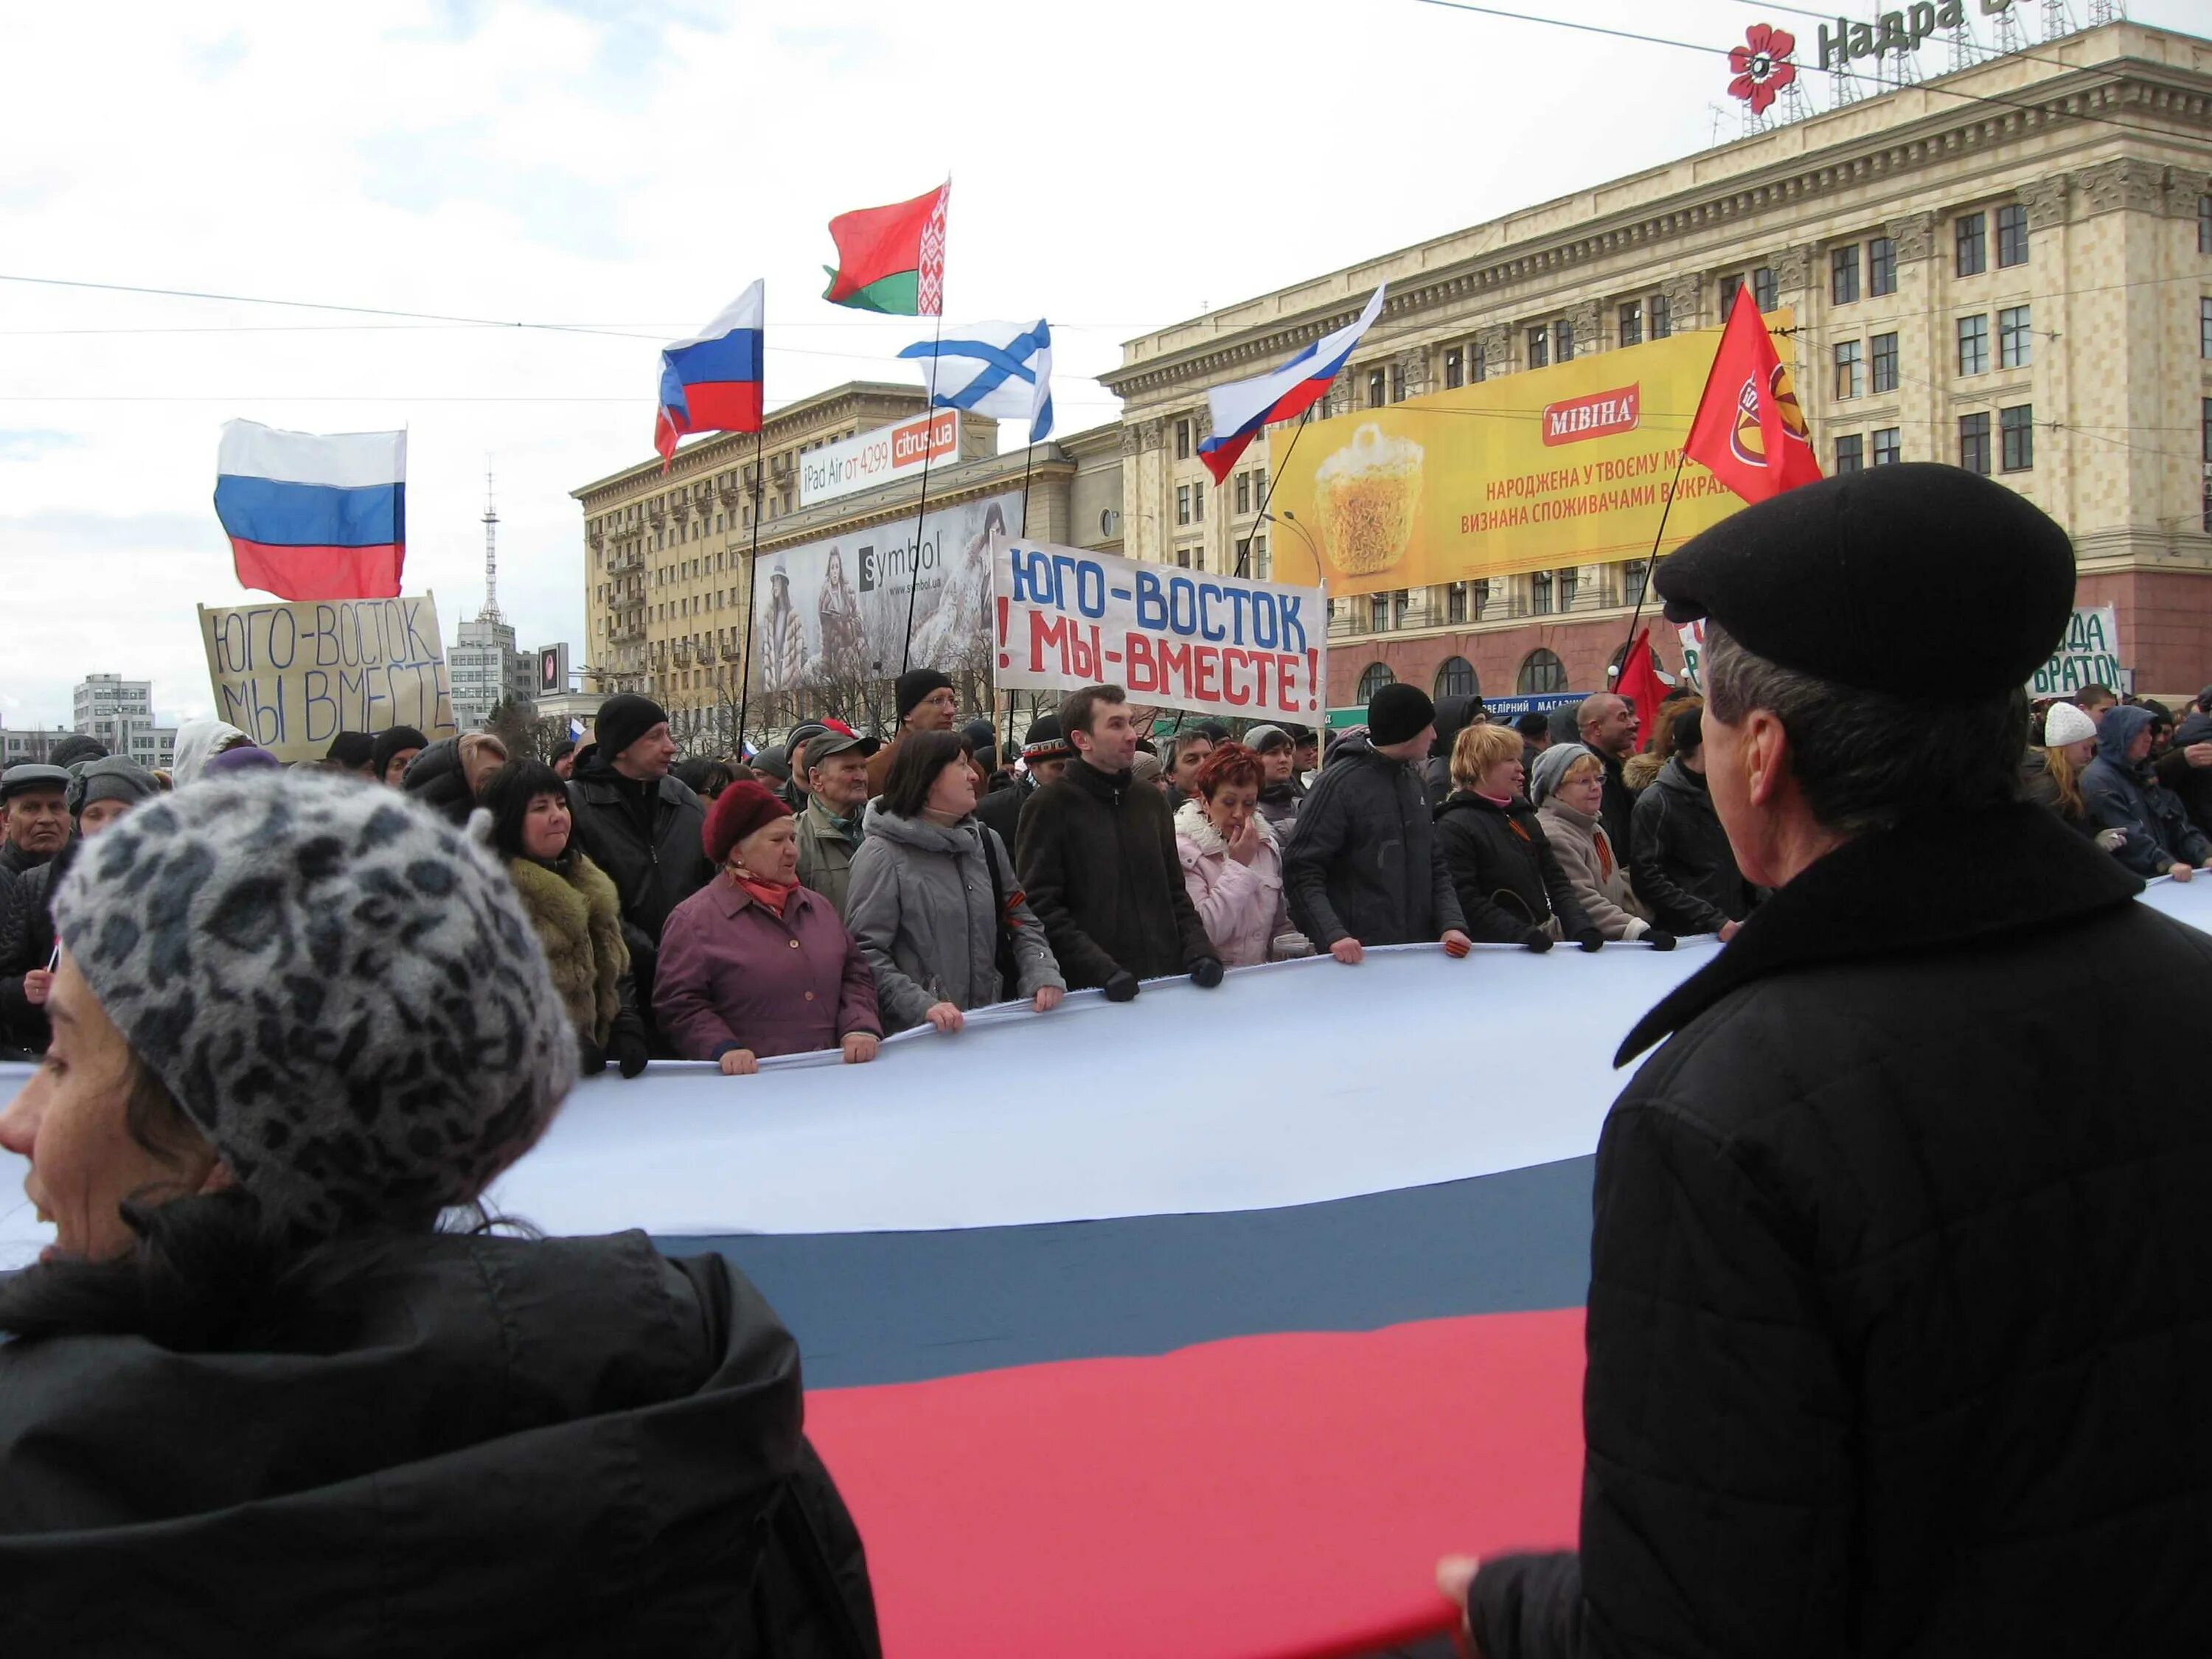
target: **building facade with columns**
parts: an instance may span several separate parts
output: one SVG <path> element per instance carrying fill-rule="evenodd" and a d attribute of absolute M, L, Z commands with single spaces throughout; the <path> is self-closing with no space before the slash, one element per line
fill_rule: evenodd
<path fill-rule="evenodd" d="M 1353 317 L 1378 282 L 1390 283 L 1389 304 L 1330 392 L 1327 413 L 1343 413 L 1719 323 L 1738 285 L 1796 314 L 1797 390 L 1824 471 L 1922 459 L 1972 466 L 2027 494 L 2068 528 L 2077 547 L 2080 604 L 2116 606 L 2122 654 L 2143 691 L 2194 691 L 2212 676 L 2212 42 L 2121 21 L 1863 100 L 1321 276 L 1133 340 L 1103 385 L 1123 398 L 1126 550 L 1145 559 L 1304 579 L 1311 568 L 1298 525 L 1260 520 L 1271 450 L 1287 442 L 1287 426 L 1255 442 L 1218 490 L 1198 459 L 1209 385 L 1255 374 Z M 1385 678 L 1486 696 L 1601 689 L 1622 646 L 1646 569 L 1641 560 L 1440 585 L 1333 604 L 1329 702 L 1354 704 Z M 1664 664 L 1680 660 L 1670 629 L 1654 631 Z"/>
<path fill-rule="evenodd" d="M 758 744 L 804 719 L 837 714 L 862 729 L 889 725 L 896 661 L 837 684 L 824 679 L 769 696 L 749 657 L 762 645 L 746 629 L 754 571 L 767 578 L 781 556 L 830 539 L 912 524 L 921 504 L 919 472 L 810 505 L 800 503 L 800 458 L 823 446 L 921 416 L 926 409 L 921 386 L 855 381 L 794 404 L 768 416 L 758 480 L 751 434 L 719 434 L 681 447 L 665 476 L 657 457 L 573 491 L 584 513 L 587 661 L 578 670 L 586 693 L 646 692 L 670 712 L 672 730 L 686 753 L 732 753 L 740 731 Z M 934 459 L 927 477 L 927 514 L 1022 491 L 1026 471 L 1030 501 L 1027 533 L 1033 538 L 1119 550 L 1121 432 L 1112 425 L 999 453 L 995 421 L 962 416 L 957 455 Z M 966 713 L 993 712 L 988 661 L 937 664 L 955 678 Z M 761 520 L 756 542 L 753 514 L 757 482 Z"/>

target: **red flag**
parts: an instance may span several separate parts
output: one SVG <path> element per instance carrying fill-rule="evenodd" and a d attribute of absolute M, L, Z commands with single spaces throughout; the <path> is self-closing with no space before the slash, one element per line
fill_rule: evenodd
<path fill-rule="evenodd" d="M 840 258 L 823 297 L 832 302 L 860 309 L 900 315 L 941 315 L 943 280 L 950 182 L 909 201 L 838 215 L 829 225 Z"/>
<path fill-rule="evenodd" d="M 1756 503 L 1821 477 L 1789 368 L 1779 361 L 1761 316 L 1747 288 L 1739 288 L 1686 446 L 1686 455 L 1705 465 L 1747 502 Z"/>
<path fill-rule="evenodd" d="M 1615 693 L 1629 702 L 1636 712 L 1639 735 L 1647 741 L 1654 736 L 1659 710 L 1666 689 L 1658 677 L 1647 629 L 1639 630 L 1623 659 L 1613 688 Z"/>

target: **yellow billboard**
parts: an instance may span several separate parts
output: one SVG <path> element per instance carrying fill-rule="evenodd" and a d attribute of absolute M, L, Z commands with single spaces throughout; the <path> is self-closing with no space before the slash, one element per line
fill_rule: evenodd
<path fill-rule="evenodd" d="M 1292 533 L 1274 536 L 1275 570 L 1286 580 L 1302 578 L 1297 549 L 1315 556 L 1331 593 L 1352 595 L 1649 556 L 1722 330 L 1701 330 L 1271 434 L 1279 472 L 1268 507 Z M 1741 507 L 1743 501 L 1694 460 L 1682 467 L 1660 551 L 1667 551 Z M 1784 364 L 1793 362 L 1787 312 L 1766 319 Z"/>

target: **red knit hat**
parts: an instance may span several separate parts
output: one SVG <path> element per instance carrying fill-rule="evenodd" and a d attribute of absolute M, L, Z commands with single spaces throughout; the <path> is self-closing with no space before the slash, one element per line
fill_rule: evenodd
<path fill-rule="evenodd" d="M 732 848 L 750 834 L 780 817 L 792 816 L 792 808 L 766 787 L 754 780 L 740 780 L 731 784 L 713 801 L 702 830 L 702 848 L 708 859 L 718 867 L 724 864 Z"/>

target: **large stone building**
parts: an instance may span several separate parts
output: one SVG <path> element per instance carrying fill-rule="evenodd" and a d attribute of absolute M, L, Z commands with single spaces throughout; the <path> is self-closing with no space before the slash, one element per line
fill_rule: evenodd
<path fill-rule="evenodd" d="M 921 386 L 854 381 L 770 414 L 760 448 L 766 477 L 756 481 L 754 436 L 721 434 L 683 446 L 665 474 L 656 458 L 574 491 L 585 515 L 587 662 L 579 669 L 586 692 L 646 691 L 668 709 L 679 742 L 690 752 L 726 752 L 735 745 L 739 713 L 753 741 L 805 718 L 836 714 L 862 727 L 889 725 L 894 661 L 866 663 L 857 676 L 810 675 L 793 690 L 766 691 L 759 672 L 745 692 L 755 484 L 762 504 L 756 567 L 767 580 L 785 557 L 835 538 L 903 532 L 915 520 L 921 483 L 915 468 L 893 481 L 805 503 L 800 483 L 805 458 L 833 444 L 921 416 L 926 408 Z M 985 499 L 1018 496 L 1028 468 L 1030 536 L 1117 549 L 1121 530 L 1121 432 L 1112 426 L 999 454 L 995 421 L 963 416 L 954 455 L 933 458 L 927 486 L 930 520 Z M 988 664 L 981 654 L 939 664 L 963 686 L 963 708 L 981 714 L 992 709 Z"/>
<path fill-rule="evenodd" d="M 1985 471 L 2035 500 L 2071 532 L 2079 554 L 2081 603 L 2117 606 L 2123 656 L 2144 691 L 2194 691 L 2212 675 L 2212 43 L 2120 21 L 1852 104 L 1347 268 L 1137 338 L 1103 384 L 1125 399 L 1125 540 L 1133 556 L 1231 570 L 1244 544 L 1261 572 L 1294 526 L 1259 522 L 1269 445 L 1255 443 L 1233 489 L 1214 490 L 1198 458 L 1208 385 L 1250 375 L 1352 318 L 1378 282 L 1391 284 L 1388 307 L 1330 395 L 1338 413 L 1717 323 L 1737 284 L 1750 283 L 1762 307 L 1796 312 L 1798 388 L 1824 470 L 1935 459 Z M 1330 702 L 1353 703 L 1384 678 L 1490 695 L 1599 689 L 1621 644 L 1644 567 L 1638 561 L 1568 568 L 1340 601 L 1333 606 Z M 1906 592 L 1869 597 L 1872 605 L 1913 605 Z"/>

